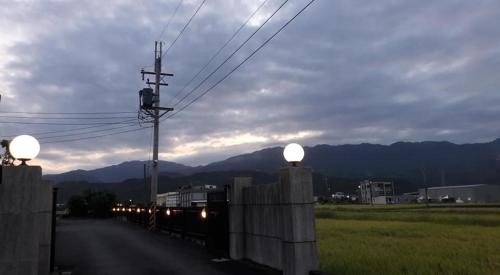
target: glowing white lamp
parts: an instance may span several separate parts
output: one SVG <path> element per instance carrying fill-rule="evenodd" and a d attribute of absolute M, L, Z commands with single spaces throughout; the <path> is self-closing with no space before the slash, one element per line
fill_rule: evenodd
<path fill-rule="evenodd" d="M 21 135 L 14 138 L 9 144 L 9 152 L 14 158 L 22 161 L 22 165 L 25 165 L 27 161 L 35 158 L 39 153 L 40 149 L 40 145 L 38 141 L 34 137 L 27 135 Z"/>
<path fill-rule="evenodd" d="M 201 217 L 204 219 L 206 219 L 207 215 L 207 213 L 204 207 L 201 212 Z"/>
<path fill-rule="evenodd" d="M 300 145 L 296 143 L 289 143 L 285 148 L 283 152 L 284 158 L 285 158 L 287 162 L 291 163 L 293 166 L 297 166 L 298 163 L 303 160 L 304 155 L 304 151 L 301 145 Z"/>

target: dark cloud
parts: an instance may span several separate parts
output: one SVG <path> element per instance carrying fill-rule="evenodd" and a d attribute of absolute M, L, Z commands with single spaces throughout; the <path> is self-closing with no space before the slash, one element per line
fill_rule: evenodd
<path fill-rule="evenodd" d="M 500 59 L 500 3 L 496 1 L 317 1 L 263 49 L 224 82 L 190 107 L 164 122 L 161 131 L 161 158 L 192 164 L 206 163 L 230 156 L 292 141 L 298 141 L 306 145 L 372 142 L 388 144 L 396 141 L 445 140 L 462 143 L 492 140 L 500 136 L 500 127 L 496 120 L 499 115 Z M 6 2 L 0 13 L 0 57 L 2 99 L 1 110 L 85 112 L 137 110 L 137 91 L 143 86 L 139 74 L 140 67 L 153 64 L 152 47 L 178 2 L 173 1 L 152 1 Z M 234 1 L 210 0 L 164 59 L 164 70 L 176 73 L 162 93 L 163 104 L 178 102 L 173 98 L 258 5 L 258 1 Z M 147 159 L 150 154 L 150 130 L 76 142 L 45 144 L 40 157 L 46 170 L 52 172 L 78 168 L 91 168 L 132 159 Z M 206 89 L 247 56 L 307 2 L 291 1 L 237 55 L 184 103 Z M 199 77 L 204 77 L 223 60 L 279 5 L 279 1 L 269 0 L 259 15 Z M 162 37 L 168 47 L 199 3 L 193 0 L 184 2 Z M 21 126 L 2 124 L 0 134 L 6 135 L 75 128 L 79 126 Z M 199 78 L 185 92 L 198 84 Z"/>

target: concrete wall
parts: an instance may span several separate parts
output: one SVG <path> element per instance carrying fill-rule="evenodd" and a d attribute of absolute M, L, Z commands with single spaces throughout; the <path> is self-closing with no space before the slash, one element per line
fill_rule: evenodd
<path fill-rule="evenodd" d="M 17 166 L 15 167 L 1 167 L 0 202 L 0 274 L 26 275 L 37 274 L 49 274 L 51 217 L 52 203 L 52 185 L 41 182 L 41 168 L 36 166 Z"/>
<path fill-rule="evenodd" d="M 317 268 L 313 190 L 312 185 L 312 174 L 309 168 L 290 167 L 280 170 L 280 183 L 261 185 L 251 185 L 251 178 L 236 178 L 230 189 L 230 211 L 229 215 L 230 233 L 230 257 L 234 259 L 248 259 L 283 271 L 284 275 L 293 274 L 304 275 Z"/>

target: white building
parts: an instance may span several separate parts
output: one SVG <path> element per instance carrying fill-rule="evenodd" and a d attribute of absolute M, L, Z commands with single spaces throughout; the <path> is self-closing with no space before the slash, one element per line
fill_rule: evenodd
<path fill-rule="evenodd" d="M 200 186 L 186 186 L 182 187 L 179 191 L 179 206 L 183 207 L 200 206 L 206 206 L 207 200 L 207 193 L 217 190 L 215 185 L 202 185 Z"/>
<path fill-rule="evenodd" d="M 359 187 L 360 191 L 361 203 L 370 204 L 387 204 L 394 203 L 394 185 L 392 181 L 362 180 Z"/>
<path fill-rule="evenodd" d="M 175 207 L 180 206 L 179 203 L 179 192 L 166 192 L 168 193 L 157 194 L 157 205 L 171 207 Z"/>

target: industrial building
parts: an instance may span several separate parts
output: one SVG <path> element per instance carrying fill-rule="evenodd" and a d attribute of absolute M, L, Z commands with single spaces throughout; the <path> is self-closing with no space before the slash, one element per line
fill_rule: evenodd
<path fill-rule="evenodd" d="M 475 184 L 477 185 L 469 185 L 447 186 L 433 187 L 423 188 L 419 189 L 419 201 L 425 200 L 426 194 L 429 200 L 433 202 L 450 201 L 477 202 L 485 202 L 500 201 L 500 185 Z"/>
<path fill-rule="evenodd" d="M 157 205 L 169 207 L 175 207 L 180 206 L 179 199 L 179 192 L 166 192 L 168 193 L 157 194 Z"/>
<path fill-rule="evenodd" d="M 199 186 L 188 186 L 182 187 L 179 191 L 179 202 L 181 207 L 202 206 L 206 206 L 207 200 L 207 193 L 216 190 L 216 185 L 201 185 Z"/>
<path fill-rule="evenodd" d="M 372 180 L 362 180 L 359 187 L 360 191 L 361 203 L 368 204 L 387 204 L 394 203 L 394 185 L 392 181 Z"/>
<path fill-rule="evenodd" d="M 216 190 L 216 185 L 205 185 L 195 186 L 187 185 L 180 188 L 178 192 L 170 192 L 159 194 L 157 194 L 157 204 L 160 205 L 170 207 L 181 207 L 202 206 L 206 206 L 207 201 L 208 193 Z"/>

